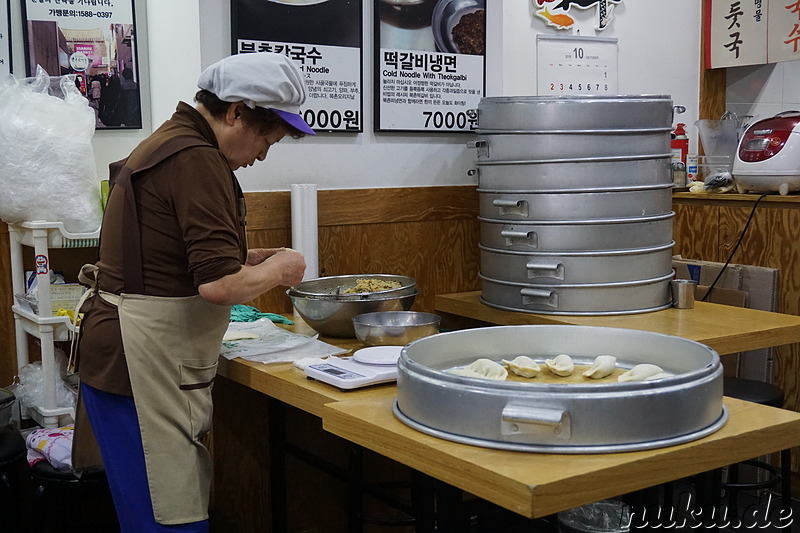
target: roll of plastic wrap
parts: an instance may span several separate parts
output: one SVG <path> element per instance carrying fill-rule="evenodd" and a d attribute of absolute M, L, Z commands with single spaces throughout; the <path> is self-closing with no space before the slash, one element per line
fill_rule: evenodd
<path fill-rule="evenodd" d="M 317 206 L 317 184 L 291 184 L 291 214 L 292 248 L 303 253 L 307 266 L 303 280 L 312 279 L 319 277 L 318 255 L 318 229 Z"/>

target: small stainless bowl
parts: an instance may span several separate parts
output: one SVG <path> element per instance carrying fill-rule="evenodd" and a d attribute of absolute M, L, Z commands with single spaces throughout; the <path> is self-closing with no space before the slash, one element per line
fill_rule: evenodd
<path fill-rule="evenodd" d="M 388 345 L 405 345 L 415 340 L 438 333 L 441 319 L 438 315 L 424 312 L 404 311 L 384 311 L 367 313 L 356 316 L 352 319 L 356 337 L 363 343 L 369 346 Z"/>

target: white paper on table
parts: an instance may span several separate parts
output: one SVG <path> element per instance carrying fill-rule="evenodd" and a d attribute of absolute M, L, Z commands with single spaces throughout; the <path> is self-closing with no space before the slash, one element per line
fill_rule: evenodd
<path fill-rule="evenodd" d="M 317 339 L 314 339 L 309 342 L 291 349 L 259 355 L 242 357 L 247 360 L 265 363 L 282 362 L 293 362 L 298 360 L 311 358 L 320 360 L 331 356 L 343 354 L 350 351 L 324 342 Z"/>
<path fill-rule="evenodd" d="M 309 342 L 315 338 L 291 332 L 276 325 L 266 317 L 252 322 L 231 322 L 227 331 L 245 332 L 258 335 L 256 339 L 244 339 L 232 341 L 223 341 L 221 347 L 221 355 L 229 359 L 251 355 L 263 354 L 293 348 Z"/>
<path fill-rule="evenodd" d="M 260 337 L 253 339 L 244 339 L 233 341 L 222 341 L 220 354 L 227 359 L 241 358 L 249 360 L 266 362 L 292 361 L 305 357 L 321 357 L 343 353 L 349 351 L 317 340 L 317 335 L 309 336 L 291 332 L 279 327 L 266 317 L 252 322 L 232 322 L 229 326 L 228 331 L 239 331 L 256 334 Z"/>

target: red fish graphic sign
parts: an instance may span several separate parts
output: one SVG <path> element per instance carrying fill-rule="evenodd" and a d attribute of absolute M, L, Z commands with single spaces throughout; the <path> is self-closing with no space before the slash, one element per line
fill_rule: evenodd
<path fill-rule="evenodd" d="M 572 27 L 575 21 L 569 14 L 570 8 L 575 7 L 581 9 L 596 8 L 596 21 L 595 28 L 602 31 L 612 19 L 613 4 L 619 4 L 623 0 L 531 0 L 536 10 L 535 15 L 543 19 L 547 25 L 562 30 L 568 29 Z"/>

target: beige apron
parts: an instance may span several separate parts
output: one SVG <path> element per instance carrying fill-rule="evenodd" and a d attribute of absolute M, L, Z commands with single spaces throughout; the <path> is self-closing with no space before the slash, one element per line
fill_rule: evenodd
<path fill-rule="evenodd" d="M 100 297 L 118 306 L 123 343 L 142 439 L 148 481 L 155 520 L 162 524 L 179 524 L 207 519 L 212 469 L 212 462 L 208 451 L 198 440 L 210 430 L 212 419 L 212 386 L 216 372 L 222 339 L 230 320 L 230 307 L 211 304 L 200 297 L 170 298 L 124 294 L 120 296 L 101 292 Z"/>
<path fill-rule="evenodd" d="M 81 271 L 80 281 L 93 287 L 93 292 L 118 308 L 121 332 L 143 446 L 148 483 L 155 520 L 166 525 L 199 521 L 207 518 L 212 470 L 212 463 L 208 450 L 198 440 L 210 430 L 212 419 L 212 385 L 216 374 L 221 342 L 230 320 L 230 307 L 212 304 L 197 296 L 179 298 L 124 294 L 117 295 L 95 290 L 93 277 L 97 275 L 97 267 L 87 264 Z"/>

